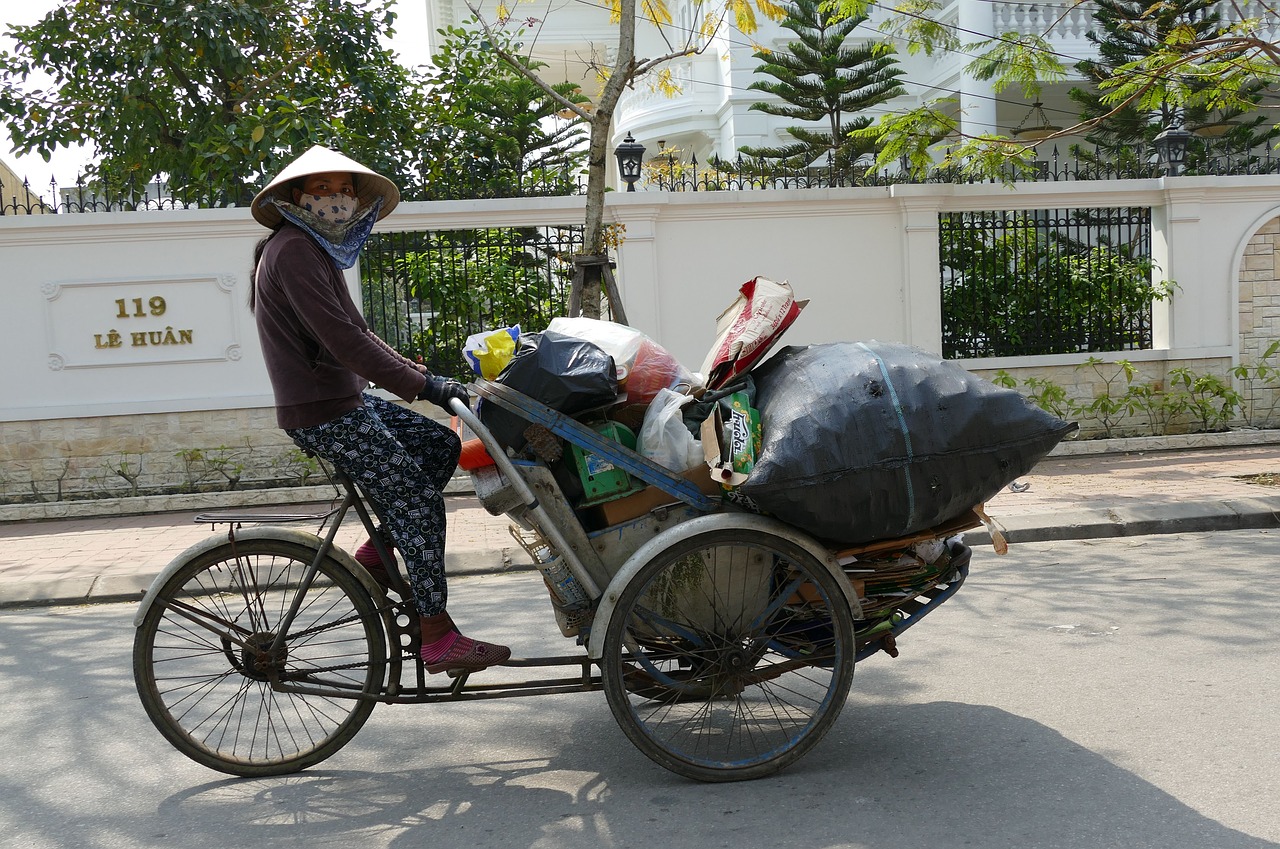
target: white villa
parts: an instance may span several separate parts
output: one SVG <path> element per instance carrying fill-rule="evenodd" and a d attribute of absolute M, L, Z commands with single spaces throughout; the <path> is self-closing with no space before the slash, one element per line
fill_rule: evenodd
<path fill-rule="evenodd" d="M 759 61 L 752 55 L 755 43 L 779 51 L 795 34 L 760 16 L 761 28 L 750 37 L 728 28 L 708 43 L 704 52 L 669 65 L 683 92 L 674 99 L 641 84 L 624 96 L 615 115 L 615 146 L 630 132 L 654 156 L 662 147 L 674 147 L 704 163 L 713 155 L 731 159 L 742 146 L 769 147 L 790 142 L 784 128 L 793 121 L 749 109 L 770 95 L 748 89 Z M 1078 112 L 1066 94 L 1078 81 L 1070 80 L 1045 86 L 1040 110 L 1012 88 L 995 94 L 990 82 L 978 80 L 964 70 L 971 58 L 958 52 L 913 56 L 900 44 L 897 56 L 905 72 L 902 79 L 912 103 L 953 96 L 960 107 L 962 131 L 967 135 L 995 132 L 1007 135 L 1048 125 L 1070 127 Z M 587 0 L 558 4 L 539 0 L 509 6 L 515 19 L 530 22 L 525 28 L 525 41 L 549 67 L 544 73 L 580 83 L 589 95 L 595 86 L 590 76 L 590 57 L 607 58 L 616 29 L 609 24 L 607 6 Z M 1070 0 L 1046 3 L 1005 2 L 1001 0 L 954 0 L 946 6 L 939 20 L 955 27 L 962 43 L 1009 31 L 1045 34 L 1065 66 L 1094 55 L 1086 35 L 1093 25 L 1092 2 L 1073 4 Z M 461 26 L 471 15 L 464 0 L 426 0 L 434 54 L 441 26 Z M 1224 20 L 1266 16 L 1266 8 L 1256 0 L 1237 3 L 1221 0 L 1218 11 Z M 667 50 L 655 29 L 645 22 L 637 33 L 637 57 L 651 56 Z M 675 32 L 685 32 L 695 25 L 695 3 L 674 0 Z M 885 37 L 874 28 L 886 13 L 879 6 L 860 30 L 870 39 Z M 490 0 L 481 7 L 491 19 L 497 4 Z M 1049 142 L 1065 152 L 1071 138 Z M 1280 25 L 1271 17 L 1272 38 Z M 908 104 L 889 102 L 891 110 Z M 1052 151 L 1038 151 L 1043 159 Z"/>

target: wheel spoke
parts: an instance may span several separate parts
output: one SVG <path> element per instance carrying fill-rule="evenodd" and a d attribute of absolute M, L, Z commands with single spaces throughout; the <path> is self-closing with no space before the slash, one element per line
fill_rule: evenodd
<path fill-rule="evenodd" d="M 253 632 L 226 619 L 207 613 L 197 606 L 177 599 L 169 599 L 157 603 L 162 604 L 173 612 L 176 616 L 191 622 L 211 632 L 227 639 L 242 647 L 248 646 L 244 639 Z"/>

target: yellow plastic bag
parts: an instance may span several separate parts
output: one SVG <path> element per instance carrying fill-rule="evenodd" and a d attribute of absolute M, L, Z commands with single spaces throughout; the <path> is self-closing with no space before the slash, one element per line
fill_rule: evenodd
<path fill-rule="evenodd" d="M 486 331 L 469 336 L 464 345 L 463 354 L 476 373 L 487 380 L 494 380 L 513 357 L 520 330 L 519 325 L 495 331 Z"/>

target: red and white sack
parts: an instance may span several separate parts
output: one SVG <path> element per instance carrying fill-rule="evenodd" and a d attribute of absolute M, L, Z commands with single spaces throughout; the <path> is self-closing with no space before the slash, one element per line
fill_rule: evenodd
<path fill-rule="evenodd" d="M 748 370 L 766 354 L 781 335 L 795 320 L 808 301 L 796 301 L 788 281 L 776 282 L 759 276 L 742 285 L 738 298 L 717 318 L 715 343 L 701 367 L 701 372 L 706 376 L 708 389 L 717 389 Z"/>

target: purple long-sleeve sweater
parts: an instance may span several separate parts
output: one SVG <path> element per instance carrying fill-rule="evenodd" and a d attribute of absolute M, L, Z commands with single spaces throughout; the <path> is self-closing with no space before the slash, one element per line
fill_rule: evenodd
<path fill-rule="evenodd" d="M 290 223 L 268 241 L 257 268 L 255 317 L 262 350 L 275 396 L 278 426 L 287 429 L 315 426 L 329 421 L 363 404 L 361 394 L 371 381 L 408 402 L 415 398 L 427 382 L 423 371 L 372 333 L 352 300 L 341 272 L 309 234 Z"/>

